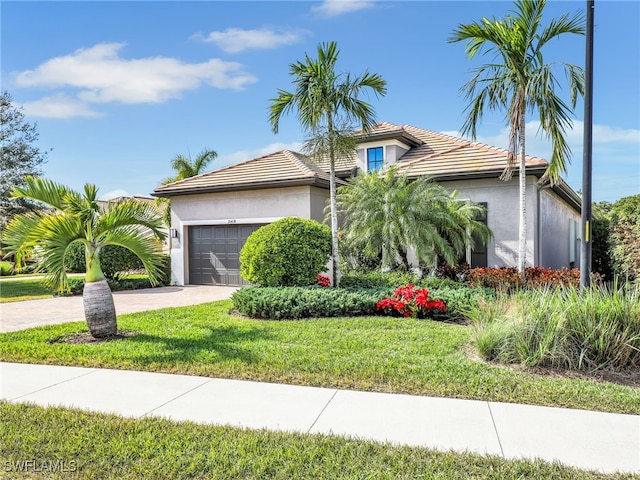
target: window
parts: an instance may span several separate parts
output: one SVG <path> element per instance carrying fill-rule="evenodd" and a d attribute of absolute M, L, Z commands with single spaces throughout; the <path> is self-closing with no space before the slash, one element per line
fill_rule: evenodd
<path fill-rule="evenodd" d="M 378 147 L 372 148 L 367 149 L 367 171 L 377 171 L 382 167 L 383 163 L 383 147 Z"/>
<path fill-rule="evenodd" d="M 475 245 L 471 250 L 470 255 L 470 268 L 487 267 L 488 263 L 487 254 L 487 246 L 482 244 L 479 239 L 474 237 L 474 241 Z M 485 213 L 478 217 L 477 220 L 487 225 L 487 202 L 477 202 L 485 208 Z"/>

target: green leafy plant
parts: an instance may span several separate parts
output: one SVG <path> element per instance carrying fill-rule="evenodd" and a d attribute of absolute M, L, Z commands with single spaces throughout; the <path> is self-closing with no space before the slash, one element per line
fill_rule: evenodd
<path fill-rule="evenodd" d="M 241 274 L 244 279 L 252 283 L 265 287 L 286 286 L 306 286 L 316 283 L 318 274 L 324 271 L 331 251 L 331 232 L 329 227 L 313 220 L 290 217 L 282 219 L 260 228 L 250 235 L 240 253 Z"/>
<path fill-rule="evenodd" d="M 103 273 L 107 279 L 112 279 L 116 277 L 119 272 L 126 272 L 144 269 L 144 266 L 140 259 L 132 252 L 126 248 L 116 245 L 107 245 L 100 251 L 99 256 Z M 81 243 L 75 243 L 70 245 L 65 255 L 65 267 L 69 273 L 84 272 L 86 268 L 85 249 Z"/>
<path fill-rule="evenodd" d="M 12 262 L 4 261 L 0 261 L 0 276 L 9 276 L 14 274 L 14 266 Z"/>
<path fill-rule="evenodd" d="M 475 326 L 475 341 L 479 352 L 484 358 L 504 363 L 520 363 L 529 367 L 540 366 L 592 372 L 600 370 L 623 371 L 640 367 L 640 288 L 630 289 L 615 287 L 608 289 L 601 285 L 584 291 L 570 287 L 550 289 L 539 291 L 521 291 L 515 296 L 502 296 L 497 300 L 485 302 L 470 308 L 467 314 Z"/>

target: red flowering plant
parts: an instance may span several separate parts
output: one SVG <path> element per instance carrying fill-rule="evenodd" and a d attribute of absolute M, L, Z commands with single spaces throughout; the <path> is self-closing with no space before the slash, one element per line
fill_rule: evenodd
<path fill-rule="evenodd" d="M 413 284 L 409 284 L 396 289 L 393 296 L 380 300 L 376 305 L 376 309 L 387 315 L 407 317 L 426 318 L 433 318 L 434 315 L 445 313 L 447 308 L 444 302 L 440 300 L 429 300 L 429 291 L 425 288 L 415 290 Z"/>
<path fill-rule="evenodd" d="M 328 287 L 331 285 L 331 281 L 329 277 L 326 275 L 322 274 L 318 274 L 317 277 L 317 284 L 321 287 Z"/>

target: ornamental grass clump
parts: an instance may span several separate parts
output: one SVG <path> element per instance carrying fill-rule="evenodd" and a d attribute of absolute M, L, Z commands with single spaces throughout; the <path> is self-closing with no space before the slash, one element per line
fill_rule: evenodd
<path fill-rule="evenodd" d="M 529 367 L 548 367 L 589 372 L 604 370 L 627 371 L 640 368 L 640 289 L 614 287 L 610 289 L 600 286 L 584 291 L 569 287 L 534 291 L 522 291 L 514 296 L 503 296 L 494 301 L 482 301 L 479 305 L 470 307 L 467 314 L 475 326 L 475 344 L 481 356 L 488 360 L 504 363 L 519 363 Z"/>
<path fill-rule="evenodd" d="M 400 287 L 395 290 L 393 297 L 388 297 L 381 300 L 376 304 L 376 309 L 386 315 L 419 318 L 434 318 L 435 316 L 444 314 L 448 311 L 444 302 L 440 300 L 429 300 L 429 290 L 423 288 L 415 290 L 413 283 L 402 287 Z"/>

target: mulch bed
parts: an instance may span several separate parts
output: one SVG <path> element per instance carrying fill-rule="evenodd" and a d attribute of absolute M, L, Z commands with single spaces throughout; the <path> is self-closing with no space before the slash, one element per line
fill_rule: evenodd
<path fill-rule="evenodd" d="M 119 330 L 115 335 L 107 336 L 108 337 L 95 338 L 88 332 L 69 334 L 50 340 L 49 343 L 61 343 L 77 345 L 84 344 L 95 344 L 124 339 L 133 337 L 139 334 L 140 332 L 124 330 Z"/>

